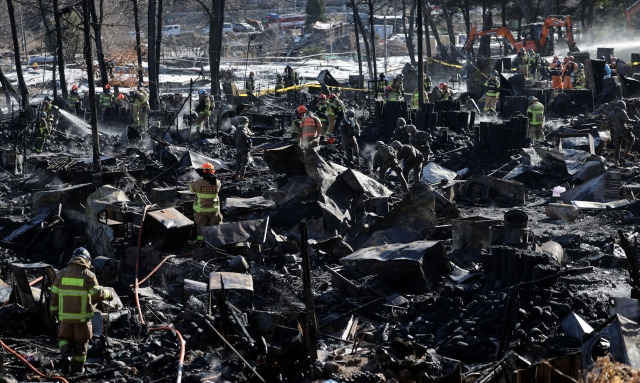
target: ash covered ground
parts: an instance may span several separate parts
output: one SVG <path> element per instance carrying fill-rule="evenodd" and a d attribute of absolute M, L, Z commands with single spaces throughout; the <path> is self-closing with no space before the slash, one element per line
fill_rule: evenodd
<path fill-rule="evenodd" d="M 343 98 L 362 126 L 360 161 L 352 165 L 343 154 L 341 144 L 318 140 L 318 147 L 303 152 L 290 138 L 291 111 L 300 104 L 313 105 L 314 93 L 303 89 L 278 98 L 269 95 L 233 106 L 223 102 L 212 118 L 214 133 L 201 137 L 182 115 L 184 96 L 165 95 L 162 112 L 152 112 L 145 129 L 128 128 L 127 117 L 111 116 L 99 124 L 103 169 L 99 174 L 91 170 L 91 135 L 84 120 L 65 112 L 44 153 L 36 155 L 27 150 L 26 160 L 14 172 L 16 144 L 21 142 L 16 120 L 5 120 L 0 224 L 2 240 L 0 338 L 6 346 L 0 365 L 5 381 L 49 381 L 60 374 L 55 327 L 47 318 L 47 284 L 37 262 L 64 269 L 75 246 L 86 246 L 99 261 L 93 263 L 101 285 L 114 288 L 120 299 L 101 306 L 84 373 L 65 378 L 77 382 L 169 382 L 181 375 L 186 382 L 266 381 L 407 382 L 421 381 L 488 382 L 532 374 L 547 365 L 577 381 L 597 356 L 618 352 L 621 345 L 595 342 L 589 337 L 614 323 L 614 312 L 632 315 L 632 310 L 610 298 L 629 298 L 636 285 L 631 277 L 640 213 L 634 199 L 638 169 L 632 156 L 622 165 L 612 159 L 606 129 L 599 126 L 614 103 L 597 103 L 590 112 L 574 115 L 548 102 L 547 140 L 535 147 L 514 133 L 511 141 L 490 139 L 488 131 L 504 131 L 506 123 L 517 125 L 518 116 L 484 118 L 460 102 L 435 102 L 420 113 L 390 102 L 374 104 L 359 92 L 344 90 Z M 375 141 L 389 141 L 399 115 L 430 129 L 432 156 L 422 178 L 405 191 L 394 173 L 381 186 L 371 168 Z M 205 232 L 205 246 L 196 241 L 188 186 L 205 161 L 213 162 L 220 181 L 224 224 Z M 230 134 L 240 115 L 249 116 L 254 145 L 246 180 L 234 181 L 235 152 Z M 557 150 L 556 137 L 568 132 L 589 133 L 595 141 L 593 154 L 584 138 L 563 138 L 564 150 Z M 430 121 L 427 113 L 466 115 L 466 123 L 440 117 Z M 627 99 L 630 115 L 639 113 L 637 99 Z M 17 353 L 47 377 L 40 376 L 7 349 Z M 567 191 L 554 198 L 552 190 L 560 185 Z M 233 285 L 251 280 L 251 290 Z M 180 363 L 181 336 L 184 341 L 184 363 Z M 32 281 L 34 289 L 18 284 Z M 221 289 L 218 277 L 229 283 Z"/>

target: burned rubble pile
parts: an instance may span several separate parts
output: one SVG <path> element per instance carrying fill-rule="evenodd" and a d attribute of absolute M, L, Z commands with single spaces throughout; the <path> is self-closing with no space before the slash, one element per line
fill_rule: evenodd
<path fill-rule="evenodd" d="M 608 103 L 583 115 L 555 120 L 545 142 L 533 145 L 522 137 L 526 127 L 519 116 L 474 123 L 475 113 L 462 111 L 460 103 L 432 103 L 409 118 L 429 130 L 433 155 L 424 165 L 421 178 L 405 191 L 395 173 L 382 185 L 372 171 L 373 141 L 392 137 L 388 126 L 402 113 L 393 102 L 385 103 L 383 118 L 364 127 L 360 160 L 352 164 L 337 144 L 317 139 L 307 150 L 292 142 L 266 106 L 261 114 L 249 114 L 250 108 L 238 107 L 221 116 L 216 135 L 202 136 L 175 122 L 170 112 L 152 115 L 149 130 L 105 124 L 101 172 L 92 172 L 89 139 L 79 134 L 57 136 L 50 147 L 55 149 L 19 162 L 7 133 L 2 158 L 3 171 L 0 175 L 0 255 L 0 338 L 2 345 L 0 373 L 6 381 L 146 382 L 174 381 L 199 382 L 245 381 L 292 382 L 474 382 L 524 381 L 543 374 L 553 381 L 579 382 L 599 357 L 610 354 L 615 361 L 639 368 L 636 358 L 640 283 L 636 256 L 640 211 L 635 202 L 637 168 L 632 161 L 622 166 L 607 157 L 608 130 L 600 128 Z M 88 248 L 99 283 L 114 293 L 115 299 L 100 303 L 92 321 L 94 332 L 83 373 L 62 379 L 49 299 L 55 271 L 65 267 L 77 246 Z M 202 227 L 203 242 L 196 240 L 191 182 L 199 178 L 204 163 L 211 163 L 221 184 L 222 224 Z M 251 162 L 244 181 L 232 178 L 235 153 L 229 138 L 240 114 L 271 121 L 268 129 L 255 128 Z M 628 100 L 630 115 L 638 114 L 636 100 Z M 505 138 L 497 138 L 497 129 L 513 131 Z M 178 99 L 165 101 L 175 109 L 181 106 Z"/>

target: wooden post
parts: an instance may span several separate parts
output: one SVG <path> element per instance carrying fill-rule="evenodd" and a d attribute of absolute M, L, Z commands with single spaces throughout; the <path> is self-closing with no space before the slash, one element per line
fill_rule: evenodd
<path fill-rule="evenodd" d="M 317 325 L 311 281 L 309 256 L 308 252 L 307 233 L 306 221 L 301 221 L 300 225 L 301 241 L 301 251 L 303 271 L 303 285 L 306 309 L 306 315 L 305 336 L 306 344 L 311 362 L 315 362 L 317 359 Z"/>

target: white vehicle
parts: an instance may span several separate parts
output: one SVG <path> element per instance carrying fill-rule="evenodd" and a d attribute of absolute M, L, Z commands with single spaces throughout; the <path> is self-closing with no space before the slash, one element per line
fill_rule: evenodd
<path fill-rule="evenodd" d="M 181 26 L 176 24 L 177 25 L 167 25 L 162 28 L 162 34 L 165 38 L 166 37 L 174 35 L 180 35 L 181 33 Z"/>
<path fill-rule="evenodd" d="M 233 32 L 233 25 L 230 23 L 223 23 L 223 25 L 222 32 L 225 33 Z"/>

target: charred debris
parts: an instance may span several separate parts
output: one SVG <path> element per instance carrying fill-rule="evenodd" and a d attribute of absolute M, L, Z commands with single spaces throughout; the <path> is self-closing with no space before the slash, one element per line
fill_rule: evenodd
<path fill-rule="evenodd" d="M 43 154 L 31 155 L 25 133 L 33 117 L 28 110 L 3 121 L 0 185 L 0 337 L 3 347 L 0 373 L 6 381 L 51 381 L 57 374 L 55 328 L 48 315 L 49 288 L 56 269 L 63 268 L 77 245 L 89 248 L 100 285 L 111 287 L 120 298 L 97 307 L 86 372 L 66 379 L 79 382 L 261 382 L 484 382 L 521 381 L 581 381 L 601 355 L 637 369 L 640 275 L 636 256 L 640 211 L 636 203 L 638 167 L 633 158 L 622 165 L 612 161 L 609 132 L 602 126 L 611 104 L 593 91 L 568 91 L 558 96 L 541 86 L 504 74 L 500 116 L 483 117 L 467 94 L 452 101 L 434 101 L 414 110 L 401 101 L 378 101 L 361 90 L 344 90 L 342 98 L 363 126 L 359 162 L 350 164 L 336 141 L 320 136 L 316 146 L 304 151 L 290 139 L 291 112 L 300 104 L 313 105 L 314 91 L 294 89 L 279 97 L 235 98 L 234 105 L 217 101 L 212 119 L 213 134 L 203 137 L 179 111 L 184 99 L 176 94 L 163 96 L 164 111 L 151 113 L 147 127 L 139 130 L 115 119 L 101 123 L 101 173 L 91 169 L 91 137 L 82 118 L 64 113 Z M 430 133 L 433 155 L 424 165 L 422 175 L 405 193 L 394 174 L 382 186 L 370 171 L 374 141 L 389 141 L 398 116 Z M 204 162 L 213 163 L 222 182 L 223 224 L 203 228 L 204 245 L 196 241 L 189 185 Z M 240 115 L 249 117 L 254 134 L 250 165 L 244 180 L 233 180 L 234 150 L 229 136 Z M 526 139 L 526 99 L 535 94 L 547 107 L 546 141 L 534 145 Z M 345 86 L 326 73 L 318 77 L 321 86 Z M 625 95 L 630 115 L 639 115 L 640 101 Z M 618 96 L 632 88 L 618 85 Z"/>

